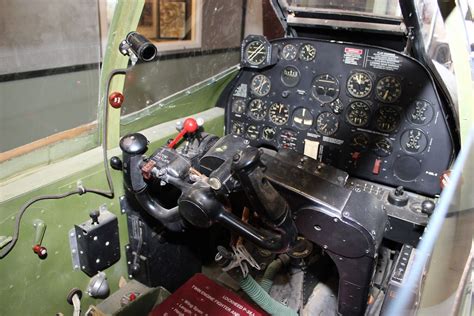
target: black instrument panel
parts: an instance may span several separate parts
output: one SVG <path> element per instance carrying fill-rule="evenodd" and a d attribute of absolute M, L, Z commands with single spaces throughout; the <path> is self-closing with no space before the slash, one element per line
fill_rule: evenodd
<path fill-rule="evenodd" d="M 289 148 L 344 170 L 353 176 L 393 186 L 403 185 L 407 189 L 424 194 L 433 195 L 440 193 L 439 176 L 448 168 L 453 156 L 453 144 L 442 108 L 432 80 L 425 68 L 413 59 L 393 51 L 371 46 L 297 38 L 278 39 L 270 43 L 256 37 L 242 44 L 242 69 L 232 83 L 228 95 L 222 98 L 226 111 L 226 132 L 240 135 L 249 140 L 252 145 L 269 147 L 274 149 Z M 261 41 L 264 48 L 260 47 L 256 42 Z M 262 57 L 262 51 L 270 55 Z"/>

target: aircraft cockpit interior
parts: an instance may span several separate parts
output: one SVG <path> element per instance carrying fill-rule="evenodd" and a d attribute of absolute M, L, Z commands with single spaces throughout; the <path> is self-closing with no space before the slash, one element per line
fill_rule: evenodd
<path fill-rule="evenodd" d="M 95 0 L 92 4 L 68 0 L 27 4 L 0 4 L 0 21 L 5 21 L 4 43 L 0 43 L 6 65 L 0 67 L 0 91 L 4 140 L 0 160 L 0 237 L 1 315 L 370 315 L 468 315 L 472 312 L 474 199 L 472 192 L 474 173 L 474 5 L 473 1 L 267 0 L 218 1 L 214 0 Z"/>

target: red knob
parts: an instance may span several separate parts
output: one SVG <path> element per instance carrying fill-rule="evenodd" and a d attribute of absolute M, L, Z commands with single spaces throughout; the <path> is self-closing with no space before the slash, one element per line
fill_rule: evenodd
<path fill-rule="evenodd" d="M 42 259 L 46 258 L 47 254 L 47 250 L 46 247 L 40 245 L 37 245 L 33 246 L 33 248 L 34 253 L 36 253 L 40 259 Z"/>
<path fill-rule="evenodd" d="M 197 121 L 193 118 L 188 118 L 184 121 L 183 128 L 187 133 L 192 133 L 196 132 L 199 127 Z"/>
<path fill-rule="evenodd" d="M 114 108 L 120 108 L 124 100 L 124 96 L 122 93 L 118 92 L 114 92 L 109 95 L 109 101 L 110 105 Z"/>
<path fill-rule="evenodd" d="M 196 132 L 198 130 L 199 126 L 197 122 L 194 118 L 187 118 L 184 122 L 181 130 L 177 136 L 168 144 L 168 148 L 173 148 L 181 139 L 185 134 L 192 133 Z"/>

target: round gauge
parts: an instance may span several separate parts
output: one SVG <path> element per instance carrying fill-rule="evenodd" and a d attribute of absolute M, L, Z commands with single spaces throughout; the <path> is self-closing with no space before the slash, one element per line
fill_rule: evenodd
<path fill-rule="evenodd" d="M 380 131 L 388 133 L 392 132 L 398 127 L 400 120 L 400 113 L 394 107 L 385 106 L 378 109 L 376 113 L 376 118 L 375 122 L 376 126 Z"/>
<path fill-rule="evenodd" d="M 369 142 L 369 137 L 364 133 L 357 133 L 355 134 L 354 134 L 351 140 L 350 145 L 356 149 L 361 150 L 365 150 L 368 148 Z"/>
<path fill-rule="evenodd" d="M 276 132 L 276 130 L 272 127 L 267 126 L 265 127 L 264 127 L 262 132 L 264 140 L 273 140 L 275 136 Z"/>
<path fill-rule="evenodd" d="M 303 107 L 304 108 L 299 108 L 294 111 L 293 114 L 293 120 L 292 118 L 293 125 L 300 129 L 305 130 L 311 127 L 313 123 L 313 117 L 311 113 L 308 109 Z"/>
<path fill-rule="evenodd" d="M 338 97 L 339 91 L 339 84 L 338 80 L 334 77 L 328 74 L 324 74 L 318 76 L 313 79 L 312 86 L 311 90 L 313 97 L 322 103 L 328 103 L 334 101 Z"/>
<path fill-rule="evenodd" d="M 297 85 L 300 79 L 300 73 L 298 69 L 296 67 L 292 66 L 286 66 L 281 72 L 281 80 L 284 85 L 288 87 L 293 87 Z"/>
<path fill-rule="evenodd" d="M 232 112 L 239 114 L 245 112 L 245 101 L 242 99 L 237 99 L 233 101 L 232 106 Z"/>
<path fill-rule="evenodd" d="M 349 78 L 347 82 L 347 89 L 350 95 L 357 98 L 361 98 L 365 97 L 370 94 L 373 85 L 372 80 L 368 74 L 363 72 L 357 72 L 352 74 Z"/>
<path fill-rule="evenodd" d="M 249 125 L 247 129 L 246 136 L 250 139 L 254 140 L 258 138 L 259 136 L 259 128 L 257 126 L 253 125 Z"/>
<path fill-rule="evenodd" d="M 258 99 L 254 99 L 249 103 L 248 112 L 249 115 L 252 119 L 257 120 L 261 120 L 265 117 L 266 113 L 265 105 L 264 104 L 262 100 Z"/>
<path fill-rule="evenodd" d="M 416 124 L 423 125 L 429 123 L 432 119 L 434 115 L 434 111 L 432 105 L 428 102 L 424 100 L 416 100 L 411 106 L 409 111 L 408 112 L 408 120 L 413 123 Z"/>
<path fill-rule="evenodd" d="M 381 101 L 385 103 L 392 103 L 398 100 L 401 94 L 401 85 L 400 81 L 396 78 L 392 76 L 385 76 L 378 81 L 376 85 L 375 92 L 377 98 Z"/>
<path fill-rule="evenodd" d="M 315 59 L 316 55 L 316 50 L 314 46 L 310 44 L 304 44 L 301 48 L 299 54 L 299 58 L 304 61 L 311 61 Z"/>
<path fill-rule="evenodd" d="M 320 134 L 328 136 L 333 135 L 337 130 L 339 126 L 339 124 L 338 117 L 334 114 L 330 112 L 323 112 L 317 117 L 316 122 L 316 129 Z"/>
<path fill-rule="evenodd" d="M 288 121 L 289 115 L 289 111 L 287 106 L 281 103 L 275 103 L 270 106 L 269 110 L 269 114 L 270 120 L 274 123 L 278 125 L 282 125 L 286 123 Z"/>
<path fill-rule="evenodd" d="M 282 148 L 289 149 L 296 149 L 297 135 L 297 133 L 291 130 L 282 130 L 279 136 L 279 142 Z"/>
<path fill-rule="evenodd" d="M 283 47 L 281 55 L 282 55 L 283 59 L 288 60 L 293 60 L 296 58 L 297 54 L 297 49 L 294 45 L 290 44 L 288 44 Z"/>
<path fill-rule="evenodd" d="M 271 87 L 271 83 L 269 78 L 266 76 L 262 74 L 257 74 L 259 75 L 254 76 L 251 82 L 251 91 L 256 95 L 262 97 L 266 95 L 270 92 Z"/>
<path fill-rule="evenodd" d="M 254 40 L 247 44 L 244 55 L 246 61 L 250 64 L 256 66 L 261 64 L 266 60 L 268 51 L 267 49 L 267 45 L 263 42 L 259 40 Z"/>
<path fill-rule="evenodd" d="M 424 132 L 418 129 L 409 129 L 404 132 L 401 137 L 401 145 L 407 152 L 412 153 L 420 153 L 424 151 L 428 143 L 428 140 Z"/>
<path fill-rule="evenodd" d="M 232 129 L 232 134 L 238 135 L 242 135 L 244 131 L 244 127 L 243 123 L 239 122 L 235 122 L 232 124 L 231 131 Z"/>
<path fill-rule="evenodd" d="M 388 156 L 392 153 L 393 147 L 390 140 L 386 138 L 382 137 L 377 137 L 379 138 L 376 138 L 373 144 L 372 150 L 376 155 L 380 157 L 384 157 Z"/>
<path fill-rule="evenodd" d="M 342 101 L 338 98 L 328 104 L 331 109 L 335 114 L 339 114 L 342 113 L 343 109 L 343 105 Z"/>
<path fill-rule="evenodd" d="M 370 107 L 365 103 L 361 101 L 355 101 L 351 103 L 350 103 L 348 107 L 348 109 L 346 113 L 346 118 L 349 123 L 354 126 L 359 127 L 364 126 L 368 123 L 370 114 Z"/>

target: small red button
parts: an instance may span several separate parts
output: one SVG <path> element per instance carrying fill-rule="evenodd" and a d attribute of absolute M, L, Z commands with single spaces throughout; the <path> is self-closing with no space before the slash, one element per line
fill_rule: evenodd
<path fill-rule="evenodd" d="M 124 100 L 124 96 L 122 93 L 118 92 L 112 92 L 109 97 L 109 101 L 110 105 L 114 108 L 120 108 Z"/>
<path fill-rule="evenodd" d="M 380 171 L 381 165 L 381 161 L 380 159 L 376 159 L 374 163 L 372 172 L 374 175 L 378 175 Z"/>

